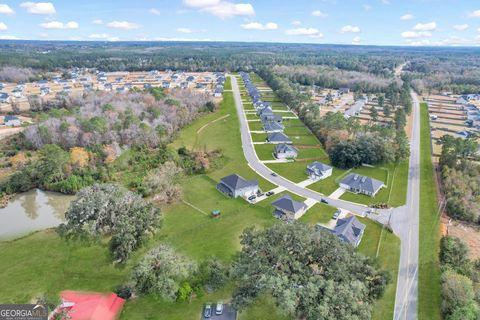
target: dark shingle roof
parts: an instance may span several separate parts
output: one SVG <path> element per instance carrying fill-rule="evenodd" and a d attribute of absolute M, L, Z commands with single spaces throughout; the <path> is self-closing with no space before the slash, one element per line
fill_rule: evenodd
<path fill-rule="evenodd" d="M 307 166 L 308 169 L 312 171 L 319 172 L 319 173 L 327 171 L 331 169 L 332 169 L 332 167 L 317 161 L 315 161 L 313 162 Z"/>
<path fill-rule="evenodd" d="M 271 203 L 276 208 L 281 211 L 284 210 L 290 212 L 297 212 L 302 209 L 306 207 L 306 205 L 302 202 L 296 201 L 292 199 L 289 195 L 283 195 L 283 196 Z"/>
<path fill-rule="evenodd" d="M 376 193 L 384 184 L 383 182 L 369 177 L 359 175 L 354 173 L 350 173 L 349 175 L 344 178 L 341 182 L 341 184 L 344 184 L 349 186 L 352 188 L 366 191 L 372 193 Z"/>
<path fill-rule="evenodd" d="M 281 153 L 285 153 L 289 151 L 294 151 L 292 152 L 298 153 L 298 151 L 294 146 L 286 144 L 279 144 L 275 146 L 275 151 L 277 154 Z"/>
<path fill-rule="evenodd" d="M 288 136 L 281 132 L 278 132 L 268 135 L 267 140 L 270 142 L 291 142 L 290 138 Z"/>
<path fill-rule="evenodd" d="M 366 225 L 359 222 L 355 216 L 350 216 L 350 217 L 338 220 L 333 232 L 335 234 L 340 238 L 345 241 L 353 244 L 357 243 L 358 238 L 359 238 L 366 227 Z"/>
<path fill-rule="evenodd" d="M 232 189 L 233 190 L 235 190 L 243 188 L 253 186 L 257 186 L 259 181 L 255 180 L 246 180 L 242 177 L 236 174 L 232 174 L 221 179 L 222 183 L 226 185 Z"/>

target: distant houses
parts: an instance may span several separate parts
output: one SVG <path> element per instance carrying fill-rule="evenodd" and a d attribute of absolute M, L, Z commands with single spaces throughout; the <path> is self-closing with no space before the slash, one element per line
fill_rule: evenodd
<path fill-rule="evenodd" d="M 0 103 L 4 103 L 8 102 L 9 98 L 9 95 L 7 93 L 1 92 L 0 93 Z"/>
<path fill-rule="evenodd" d="M 362 239 L 366 226 L 367 225 L 360 223 L 355 216 L 351 216 L 343 219 L 338 219 L 334 228 L 330 229 L 324 227 L 320 225 L 317 225 L 317 228 L 321 230 L 325 230 L 334 234 L 341 240 L 352 245 L 352 246 L 357 247 L 360 243 Z"/>
<path fill-rule="evenodd" d="M 22 124 L 22 120 L 20 119 L 16 116 L 12 115 L 7 115 L 3 117 L 5 118 L 4 119 L 3 124 L 5 126 L 19 126 Z"/>
<path fill-rule="evenodd" d="M 280 144 L 275 145 L 273 155 L 274 153 L 275 158 L 280 159 L 293 159 L 297 158 L 298 154 L 298 151 L 294 146 L 287 144 L 282 143 Z"/>
<path fill-rule="evenodd" d="M 342 179 L 339 186 L 346 190 L 354 193 L 358 193 L 366 195 L 373 197 L 377 194 L 380 189 L 386 187 L 383 182 L 366 176 L 362 176 L 354 173 L 351 173 Z"/>
<path fill-rule="evenodd" d="M 220 179 L 222 180 L 217 184 L 216 188 L 221 192 L 232 198 L 242 197 L 247 198 L 250 196 L 258 194 L 260 191 L 259 186 L 257 180 L 247 180 L 240 176 L 241 175 L 233 174 Z"/>
<path fill-rule="evenodd" d="M 272 201 L 272 205 L 275 209 L 273 213 L 275 217 L 285 221 L 291 221 L 299 219 L 307 210 L 307 206 L 305 203 L 294 200 L 288 195 L 284 195 L 273 202 Z"/>
<path fill-rule="evenodd" d="M 332 167 L 317 161 L 315 161 L 308 165 L 306 169 L 306 172 L 309 177 L 309 179 L 317 181 L 322 180 L 331 176 L 332 174 L 333 169 Z"/>
<path fill-rule="evenodd" d="M 358 116 L 365 106 L 368 101 L 368 98 L 364 96 L 356 101 L 355 102 L 349 109 L 344 112 L 345 119 L 346 118 L 357 116 Z"/>

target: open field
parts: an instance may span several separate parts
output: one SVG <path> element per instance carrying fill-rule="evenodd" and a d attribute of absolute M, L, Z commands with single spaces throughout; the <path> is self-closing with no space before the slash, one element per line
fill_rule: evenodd
<path fill-rule="evenodd" d="M 441 301 L 440 293 L 441 289 L 440 279 L 439 252 L 439 243 L 440 239 L 438 207 L 436 186 L 431 155 L 429 121 L 428 107 L 426 103 L 421 103 L 421 120 L 420 173 L 421 180 L 420 188 L 419 253 L 418 290 L 418 318 L 421 320 L 436 320 L 440 319 Z"/>

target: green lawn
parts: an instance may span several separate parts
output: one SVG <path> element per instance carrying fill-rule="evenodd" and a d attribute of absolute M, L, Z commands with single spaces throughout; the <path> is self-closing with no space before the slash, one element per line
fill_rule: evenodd
<path fill-rule="evenodd" d="M 300 119 L 285 119 L 284 118 L 283 123 L 285 126 L 285 127 L 294 126 L 299 126 L 304 127 L 305 125 L 303 123 Z"/>
<path fill-rule="evenodd" d="M 294 161 L 296 162 L 282 163 L 270 163 L 265 165 L 278 174 L 293 182 L 297 183 L 306 180 L 308 177 L 306 173 L 305 174 L 306 167 L 308 163 L 306 162 L 300 162 Z"/>
<path fill-rule="evenodd" d="M 294 144 L 305 145 L 320 145 L 319 141 L 317 139 L 314 135 L 310 134 L 306 135 L 289 135 L 290 140 L 291 139 Z"/>
<path fill-rule="evenodd" d="M 439 225 L 438 204 L 435 180 L 433 174 L 433 166 L 431 156 L 430 134 L 428 108 L 427 103 L 421 103 L 421 140 L 420 153 L 421 151 L 420 174 L 421 181 L 420 188 L 419 253 L 418 294 L 418 316 L 419 320 L 437 320 L 441 319 L 441 298 L 440 293 L 441 289 L 440 278 L 439 255 L 439 245 L 440 240 Z"/>
<path fill-rule="evenodd" d="M 251 133 L 252 141 L 255 142 L 265 142 L 268 135 L 267 133 Z"/>
<path fill-rule="evenodd" d="M 383 297 L 377 301 L 373 308 L 372 320 L 377 320 L 392 319 L 394 310 L 397 277 L 400 254 L 400 240 L 392 233 L 386 229 L 383 229 L 382 226 L 370 220 L 360 218 L 360 221 L 366 225 L 365 233 L 361 242 L 357 249 L 359 252 L 372 257 L 377 258 L 379 265 L 383 270 L 387 270 L 391 275 L 391 282 L 387 287 Z"/>
<path fill-rule="evenodd" d="M 231 79 L 230 77 L 227 77 L 224 84 L 224 90 L 232 90 Z"/>
<path fill-rule="evenodd" d="M 387 187 L 380 190 L 375 197 L 371 197 L 361 194 L 355 194 L 350 192 L 346 192 L 339 198 L 345 200 L 368 205 L 382 203 L 389 203 L 390 205 L 395 207 L 400 206 L 406 203 L 406 194 L 408 178 L 408 161 L 404 161 L 398 165 L 397 169 L 395 169 L 395 164 L 378 165 L 372 168 L 370 167 L 362 167 L 354 169 L 351 172 L 370 177 L 384 182 Z"/>
<path fill-rule="evenodd" d="M 254 145 L 257 155 L 260 160 L 273 160 L 275 159 L 273 155 L 274 145 L 270 144 L 257 144 L 259 145 Z"/>
<path fill-rule="evenodd" d="M 247 113 L 245 114 L 248 121 L 249 120 L 258 120 L 260 119 L 257 115 L 256 113 Z"/>
<path fill-rule="evenodd" d="M 348 171 L 346 170 L 345 170 L 334 168 L 331 176 L 323 180 L 316 182 L 313 184 L 307 187 L 308 188 L 315 191 L 319 192 L 327 196 L 328 196 L 332 193 L 339 188 L 339 182 L 338 184 L 339 177 L 343 177 L 343 175 Z"/>
<path fill-rule="evenodd" d="M 284 133 L 288 135 L 288 136 L 301 135 L 311 135 L 310 131 L 304 126 L 289 126 L 285 128 Z"/>
<path fill-rule="evenodd" d="M 297 159 L 301 160 L 302 159 L 314 159 L 312 158 L 319 159 L 317 160 L 325 163 L 330 161 L 329 160 L 328 156 L 322 148 L 299 148 L 298 157 Z"/>
<path fill-rule="evenodd" d="M 263 126 L 262 122 L 258 121 L 249 121 L 248 123 L 250 131 L 263 131 Z"/>
<path fill-rule="evenodd" d="M 298 221 L 304 223 L 312 224 L 314 225 L 318 223 L 324 224 L 331 220 L 333 215 L 338 208 L 322 203 L 317 203 L 304 214 Z"/>

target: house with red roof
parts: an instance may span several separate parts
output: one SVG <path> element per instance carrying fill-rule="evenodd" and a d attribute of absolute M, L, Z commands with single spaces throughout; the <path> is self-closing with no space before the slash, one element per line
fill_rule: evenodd
<path fill-rule="evenodd" d="M 125 300 L 112 293 L 93 293 L 73 291 L 63 291 L 60 295 L 62 301 L 61 305 L 57 307 L 50 318 L 50 320 L 55 320 L 55 315 L 62 313 L 67 313 L 71 320 L 112 320 L 117 319 L 123 307 Z"/>

